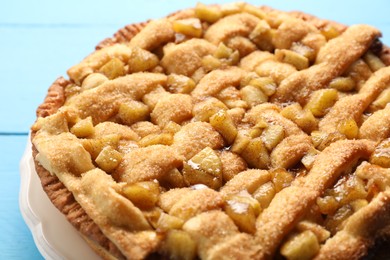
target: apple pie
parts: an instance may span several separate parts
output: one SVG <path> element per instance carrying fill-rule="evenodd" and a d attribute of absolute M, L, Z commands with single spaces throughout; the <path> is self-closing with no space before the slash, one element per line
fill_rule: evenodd
<path fill-rule="evenodd" d="M 368 255 L 390 236 L 390 104 L 390 51 L 380 42 L 381 31 L 369 25 L 346 26 L 299 12 L 285 12 L 240 2 L 221 5 L 198 4 L 193 8 L 179 11 L 164 18 L 126 26 L 112 37 L 102 41 L 93 53 L 67 71 L 68 79 L 58 78 L 49 89 L 45 101 L 37 110 L 37 119 L 32 128 L 33 157 L 42 186 L 53 203 L 67 218 L 96 252 L 105 259 L 358 259 Z"/>

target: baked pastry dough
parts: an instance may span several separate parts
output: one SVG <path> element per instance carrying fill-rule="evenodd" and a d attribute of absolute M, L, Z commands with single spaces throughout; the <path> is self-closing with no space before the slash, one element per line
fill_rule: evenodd
<path fill-rule="evenodd" d="M 106 259 L 140 259 L 158 257 L 177 259 L 269 259 L 283 257 L 287 259 L 359 259 L 368 254 L 370 249 L 390 235 L 390 129 L 389 122 L 390 82 L 389 51 L 378 39 L 381 35 L 380 31 L 368 25 L 345 26 L 297 12 L 289 13 L 242 3 L 207 6 L 199 3 L 195 8 L 180 11 L 165 18 L 127 26 L 99 44 L 96 51 L 68 70 L 69 79 L 59 78 L 52 85 L 44 102 L 37 110 L 38 119 L 32 127 L 33 152 L 37 171 L 47 194 L 96 252 Z"/>

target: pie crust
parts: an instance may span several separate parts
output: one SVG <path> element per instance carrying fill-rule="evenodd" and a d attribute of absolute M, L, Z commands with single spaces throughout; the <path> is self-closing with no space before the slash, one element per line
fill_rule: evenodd
<path fill-rule="evenodd" d="M 286 13 L 266 7 L 255 7 L 242 3 L 228 5 L 198 6 L 193 9 L 182 10 L 162 19 L 127 26 L 98 44 L 95 52 L 67 71 L 70 79 L 58 78 L 49 89 L 45 100 L 37 110 L 37 121 L 32 127 L 33 155 L 37 172 L 48 197 L 95 251 L 105 259 L 181 258 L 222 259 L 267 259 L 284 257 L 291 259 L 359 259 L 366 256 L 390 235 L 390 159 L 389 144 L 390 82 L 390 51 L 377 39 L 381 33 L 371 26 L 363 25 L 346 26 L 299 12 Z M 115 165 L 107 162 L 107 158 L 120 161 Z"/>

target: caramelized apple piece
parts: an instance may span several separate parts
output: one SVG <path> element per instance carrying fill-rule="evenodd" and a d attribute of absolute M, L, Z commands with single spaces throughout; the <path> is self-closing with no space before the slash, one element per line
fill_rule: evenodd
<path fill-rule="evenodd" d="M 311 138 L 313 143 L 315 147 L 317 147 L 327 138 L 328 134 L 326 132 L 318 131 L 315 131 L 311 132 Z"/>
<path fill-rule="evenodd" d="M 178 93 L 187 94 L 191 92 L 195 87 L 195 81 L 190 78 L 183 75 L 175 74 L 170 74 L 167 78 L 167 87 L 170 93 Z"/>
<path fill-rule="evenodd" d="M 355 89 L 356 85 L 355 81 L 350 77 L 337 77 L 330 82 L 329 87 L 332 88 L 333 88 L 339 91 L 346 92 L 351 91 Z"/>
<path fill-rule="evenodd" d="M 223 62 L 219 59 L 211 55 L 206 55 L 208 56 L 203 57 L 202 61 L 202 65 L 203 69 L 207 72 L 209 72 L 213 70 L 219 69 L 223 64 Z"/>
<path fill-rule="evenodd" d="M 337 209 L 339 206 L 339 204 L 333 196 L 323 196 L 325 197 L 321 197 L 317 198 L 316 202 L 318 206 L 321 213 L 327 215 L 329 215 L 334 214 L 334 213 Z"/>
<path fill-rule="evenodd" d="M 315 50 L 311 48 L 310 47 L 303 44 L 302 43 L 294 42 L 291 47 L 290 49 L 295 52 L 305 57 L 311 62 L 312 62 L 315 60 L 316 56 Z"/>
<path fill-rule="evenodd" d="M 344 135 L 339 132 L 328 133 L 321 131 L 315 131 L 311 132 L 311 138 L 315 147 L 319 150 L 321 151 L 331 144 L 332 143 L 338 140 L 341 140 L 346 138 L 345 135 Z"/>
<path fill-rule="evenodd" d="M 209 147 L 206 147 L 201 151 L 191 158 L 188 162 L 184 163 L 183 168 L 183 174 L 185 181 L 191 185 L 198 184 L 204 184 L 213 189 L 217 189 L 221 187 L 222 183 L 222 164 L 220 159 L 214 150 Z"/>
<path fill-rule="evenodd" d="M 153 90 L 146 94 L 142 97 L 142 102 L 149 107 L 150 110 L 153 110 L 156 106 L 159 101 L 171 95 L 168 91 L 167 91 L 161 86 L 156 86 Z"/>
<path fill-rule="evenodd" d="M 110 146 L 105 146 L 107 147 L 104 147 L 95 160 L 96 164 L 103 170 L 109 173 L 116 169 L 122 160 L 123 157 L 121 153 L 117 151 Z"/>
<path fill-rule="evenodd" d="M 272 30 L 270 26 L 265 20 L 261 20 L 250 34 L 249 39 L 253 41 L 258 47 L 260 50 L 269 51 L 269 52 L 273 51 L 274 47 L 272 40 L 273 34 Z"/>
<path fill-rule="evenodd" d="M 335 195 L 336 199 L 341 205 L 345 205 L 351 203 L 349 202 L 355 201 L 361 199 L 366 199 L 367 195 L 367 192 L 365 188 L 365 185 L 361 179 L 354 176 L 352 176 L 347 179 L 347 180 L 336 187 L 334 188 L 335 190 Z"/>
<path fill-rule="evenodd" d="M 267 125 L 263 128 L 255 126 L 249 130 L 248 134 L 251 139 L 255 138 L 260 137 L 264 130 L 264 129 L 268 127 L 268 125 Z"/>
<path fill-rule="evenodd" d="M 216 98 L 217 98 L 223 102 L 227 107 L 231 109 L 234 108 L 246 108 L 248 107 L 247 103 L 243 100 L 241 99 L 241 95 L 239 90 L 236 87 L 232 86 L 228 86 L 219 92 L 216 96 Z"/>
<path fill-rule="evenodd" d="M 281 62 L 290 64 L 294 66 L 297 70 L 301 70 L 305 69 L 309 67 L 309 59 L 304 56 L 296 52 L 284 49 L 277 49 L 275 52 L 275 58 L 279 61 Z"/>
<path fill-rule="evenodd" d="M 157 229 L 157 224 L 159 219 L 162 214 L 166 214 L 158 207 L 152 207 L 151 209 L 143 210 L 142 212 L 144 216 L 152 227 L 155 229 Z"/>
<path fill-rule="evenodd" d="M 132 184 L 128 184 L 123 187 L 122 191 L 125 196 L 138 207 L 145 209 L 149 209 L 155 206 L 155 205 L 158 200 L 160 194 L 160 190 L 158 182 L 152 181 L 146 181 L 144 182 L 139 182 Z"/>
<path fill-rule="evenodd" d="M 190 37 L 197 37 L 197 38 L 201 37 L 203 32 L 201 23 L 199 19 L 195 18 L 189 18 L 187 19 L 177 20 L 173 22 L 173 29 L 175 32 L 183 34 Z"/>
<path fill-rule="evenodd" d="M 354 212 L 355 212 L 368 205 L 368 201 L 365 199 L 359 199 L 352 201 L 350 204 Z"/>
<path fill-rule="evenodd" d="M 225 63 L 229 66 L 237 65 L 239 63 L 240 59 L 240 54 L 238 50 L 235 50 L 230 56 L 226 61 L 225 59 Z"/>
<path fill-rule="evenodd" d="M 198 3 L 195 8 L 195 16 L 202 20 L 203 20 L 210 23 L 214 23 L 222 17 L 222 13 L 220 9 L 218 7 L 212 6 L 207 6 L 201 3 Z"/>
<path fill-rule="evenodd" d="M 239 61 L 239 52 L 230 48 L 227 46 L 222 42 L 219 44 L 212 57 L 216 58 L 219 62 L 219 66 L 217 61 L 213 61 L 210 57 L 202 63 L 206 63 L 206 61 L 208 61 L 214 64 L 213 69 L 217 69 L 218 67 L 222 65 L 234 65 L 238 63 Z M 207 58 L 208 56 L 204 57 Z M 206 65 L 207 67 L 207 64 L 203 64 Z"/>
<path fill-rule="evenodd" d="M 116 148 L 121 137 L 117 134 L 111 134 L 105 136 L 101 138 L 93 139 L 82 139 L 82 144 L 85 150 L 87 150 L 91 155 L 92 159 L 96 159 L 96 158 L 103 149 L 104 147 L 109 146 Z"/>
<path fill-rule="evenodd" d="M 221 42 L 218 46 L 215 52 L 214 53 L 214 57 L 218 58 L 219 59 L 228 59 L 232 54 L 234 52 L 233 49 L 232 49 L 228 47 L 223 43 Z"/>
<path fill-rule="evenodd" d="M 316 235 L 318 242 L 322 243 L 323 242 L 330 237 L 330 232 L 327 230 L 322 226 L 316 223 L 314 223 L 310 221 L 304 220 L 305 221 L 301 221 L 297 224 L 296 229 L 301 232 L 303 232 L 307 230 L 311 231 L 312 233 Z"/>
<path fill-rule="evenodd" d="M 338 131 L 349 139 L 354 139 L 358 137 L 359 132 L 359 128 L 355 120 L 351 118 L 350 118 L 339 123 L 338 127 Z"/>
<path fill-rule="evenodd" d="M 335 27 L 331 25 L 328 25 L 321 29 L 321 33 L 326 39 L 328 41 L 339 36 L 340 35 L 340 31 L 335 28 Z"/>
<path fill-rule="evenodd" d="M 242 11 L 253 15 L 261 19 L 264 19 L 266 16 L 265 12 L 259 8 L 250 4 L 246 3 L 245 3 L 242 8 Z"/>
<path fill-rule="evenodd" d="M 125 70 L 124 65 L 125 65 L 121 60 L 117 58 L 113 58 L 100 68 L 99 72 L 103 73 L 109 79 L 114 79 L 120 76 L 126 75 L 125 74 Z"/>
<path fill-rule="evenodd" d="M 371 163 L 387 168 L 390 168 L 390 139 L 385 139 L 377 146 L 373 154 L 371 155 L 370 160 Z"/>
<path fill-rule="evenodd" d="M 312 167 L 316 158 L 319 153 L 319 151 L 313 148 L 311 148 L 301 160 L 302 164 L 304 165 L 306 169 L 310 170 Z"/>
<path fill-rule="evenodd" d="M 268 101 L 268 96 L 265 94 L 258 88 L 254 86 L 248 85 L 239 90 L 242 98 L 248 105 L 251 108 L 257 105 L 264 103 Z"/>
<path fill-rule="evenodd" d="M 174 168 L 164 175 L 163 177 L 160 181 L 160 185 L 169 189 L 170 188 L 178 188 L 185 187 L 186 185 L 184 178 L 181 172 L 176 168 Z"/>
<path fill-rule="evenodd" d="M 79 138 L 82 138 L 90 136 L 94 133 L 94 128 L 93 124 L 92 119 L 91 117 L 88 117 L 84 119 L 79 121 L 74 125 L 72 127 L 70 130 L 71 133 L 75 135 Z"/>
<path fill-rule="evenodd" d="M 285 135 L 285 132 L 283 127 L 279 125 L 270 125 L 266 128 L 265 128 L 261 135 L 261 138 L 264 144 L 268 150 L 272 150 L 278 144 L 282 141 Z"/>
<path fill-rule="evenodd" d="M 302 109 L 301 105 L 298 103 L 294 103 L 286 107 L 281 111 L 281 115 L 289 119 L 295 123 L 303 130 L 308 133 L 310 133 L 317 128 L 317 122 L 311 111 L 307 109 Z"/>
<path fill-rule="evenodd" d="M 289 186 L 294 179 L 294 177 L 291 173 L 286 170 L 282 168 L 274 170 L 271 173 L 273 177 L 272 182 L 274 183 L 275 191 L 278 192 L 283 189 Z"/>
<path fill-rule="evenodd" d="M 162 231 L 166 231 L 174 229 L 180 229 L 184 223 L 184 221 L 180 218 L 164 213 L 161 213 L 156 225 L 157 229 Z"/>
<path fill-rule="evenodd" d="M 237 135 L 232 146 L 231 151 L 235 153 L 240 154 L 243 152 L 250 142 L 252 138 L 249 135 L 247 131 L 239 131 L 238 130 Z"/>
<path fill-rule="evenodd" d="M 324 224 L 327 229 L 333 234 L 334 234 L 342 229 L 344 221 L 353 214 L 353 210 L 351 206 L 349 204 L 343 206 L 336 211 L 334 215 L 328 215 L 326 219 Z"/>
<path fill-rule="evenodd" d="M 369 51 L 363 57 L 363 59 L 367 64 L 373 72 L 374 72 L 386 66 L 379 57 L 374 54 L 373 53 Z"/>
<path fill-rule="evenodd" d="M 272 96 L 275 93 L 276 89 L 276 85 L 272 78 L 268 77 L 255 77 L 249 81 L 248 85 L 254 86 L 260 89 L 264 94 L 268 96 Z"/>
<path fill-rule="evenodd" d="M 257 215 L 260 213 L 261 209 L 259 202 L 255 199 L 248 193 L 248 192 L 244 191 L 239 193 L 229 195 L 226 199 L 226 203 L 224 209 L 228 215 L 242 231 L 253 234 L 256 230 L 255 224 Z"/>
<path fill-rule="evenodd" d="M 171 145 L 173 142 L 173 135 L 169 133 L 160 133 L 158 134 L 150 134 L 142 138 L 138 143 L 138 144 L 140 147 L 144 147 L 158 144 L 167 145 Z"/>
<path fill-rule="evenodd" d="M 245 3 L 241 2 L 235 2 L 231 3 L 223 4 L 221 6 L 221 11 L 223 16 L 224 16 L 230 15 L 242 12 L 243 6 L 244 8 Z"/>
<path fill-rule="evenodd" d="M 390 88 L 388 88 L 381 92 L 380 94 L 377 98 L 370 106 L 370 110 L 373 111 L 374 111 L 385 108 L 385 107 L 389 102 L 390 104 Z"/>
<path fill-rule="evenodd" d="M 356 85 L 356 89 L 359 90 L 365 83 L 372 74 L 372 72 L 370 68 L 367 64 L 363 59 L 359 59 L 352 63 L 345 73 L 347 75 L 355 81 Z"/>
<path fill-rule="evenodd" d="M 108 78 L 104 75 L 100 73 L 93 73 L 89 75 L 83 80 L 83 81 L 81 86 L 82 90 L 86 90 L 94 88 L 102 84 L 107 81 L 108 81 Z"/>
<path fill-rule="evenodd" d="M 314 92 L 312 94 L 308 103 L 306 104 L 305 109 L 306 109 L 310 110 L 313 114 L 313 115 L 317 117 L 321 117 L 325 115 L 328 111 L 330 107 L 332 107 L 337 100 L 338 98 L 338 93 L 336 89 L 322 89 Z"/>
<path fill-rule="evenodd" d="M 309 230 L 307 230 L 301 233 L 293 235 L 283 244 L 280 251 L 283 256 L 290 260 L 301 260 L 312 259 L 316 255 L 320 248 L 317 238 L 314 233 Z"/>
<path fill-rule="evenodd" d="M 237 129 L 232 120 L 232 119 L 226 110 L 220 110 L 212 116 L 210 118 L 210 123 L 224 138 L 226 140 L 228 144 L 233 144 L 234 140 L 237 135 Z"/>
<path fill-rule="evenodd" d="M 262 209 L 264 209 L 268 207 L 276 193 L 275 189 L 275 185 L 270 181 L 262 185 L 253 193 L 253 197 L 258 200 L 260 204 Z"/>
<path fill-rule="evenodd" d="M 200 102 L 199 102 L 194 105 L 193 110 L 194 119 L 198 120 L 199 121 L 203 121 L 208 122 L 210 118 L 211 117 L 215 114 L 221 110 L 226 110 L 228 109 L 226 105 L 217 99 L 215 98 L 209 98 L 205 100 Z"/>
<path fill-rule="evenodd" d="M 197 246 L 195 242 L 187 232 L 180 230 L 170 230 L 167 235 L 161 249 L 164 255 L 169 255 L 170 259 L 177 259 L 190 260 L 195 259 L 196 255 L 196 250 Z"/>
<path fill-rule="evenodd" d="M 143 103 L 142 102 L 134 101 L 128 101 L 130 102 L 120 104 L 118 112 L 118 116 L 123 123 L 127 125 L 131 125 L 139 121 L 143 121 L 147 119 L 149 115 L 149 107 Z"/>
<path fill-rule="evenodd" d="M 241 88 L 247 85 L 250 85 L 250 81 L 257 78 L 261 78 L 257 75 L 257 73 L 250 71 L 248 71 L 242 78 L 240 82 L 240 88 Z M 251 56 L 257 57 L 256 56 L 255 54 L 258 52 L 255 52 L 255 53 L 251 55 L 244 60 L 244 64 L 246 60 L 247 62 L 250 63 L 254 62 L 258 59 L 255 58 L 251 59 Z M 240 67 L 244 69 L 245 65 L 241 64 L 240 63 Z M 254 68 L 246 68 L 246 70 L 250 70 Z M 249 61 L 247 61 L 248 60 L 249 58 Z M 252 65 L 255 66 L 257 65 Z M 260 53 L 259 55 L 261 55 Z M 253 83 L 252 85 L 254 85 Z"/>
<path fill-rule="evenodd" d="M 173 135 L 179 131 L 180 131 L 181 127 L 180 125 L 175 122 L 171 121 L 169 121 L 168 125 L 167 123 L 163 130 L 164 133 L 168 133 Z"/>
<path fill-rule="evenodd" d="M 263 169 L 267 168 L 270 162 L 270 160 L 268 152 L 263 142 L 260 137 L 258 137 L 249 141 L 249 142 L 242 152 L 241 155 L 246 161 L 250 167 L 258 168 L 259 169 Z"/>
<path fill-rule="evenodd" d="M 132 50 L 128 63 L 129 71 L 129 73 L 132 73 L 144 71 L 148 71 L 154 68 L 159 64 L 159 60 L 157 56 L 154 54 L 146 50 L 142 49 L 138 47 L 133 47 Z"/>

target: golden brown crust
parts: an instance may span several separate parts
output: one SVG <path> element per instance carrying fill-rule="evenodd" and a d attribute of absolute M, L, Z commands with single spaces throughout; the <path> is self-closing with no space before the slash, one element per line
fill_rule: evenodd
<path fill-rule="evenodd" d="M 321 249 L 316 260 L 321 259 L 359 259 L 365 255 L 374 242 L 372 238 L 380 235 L 382 230 L 388 227 L 387 223 L 389 223 L 390 217 L 390 192 L 388 191 L 380 194 L 366 207 L 362 209 L 348 219 L 344 229 L 331 238 L 326 243 Z"/>
<path fill-rule="evenodd" d="M 38 108 L 36 112 L 38 118 L 39 117 L 45 117 L 55 113 L 64 103 L 65 101 L 65 95 L 64 90 L 67 85 L 71 83 L 70 82 L 62 77 L 60 77 L 52 84 L 48 90 L 47 94 L 44 101 Z"/>
<path fill-rule="evenodd" d="M 370 139 L 374 141 L 379 141 L 377 142 L 384 140 L 390 133 L 390 129 L 385 129 L 384 130 L 383 125 L 390 125 L 390 106 L 386 106 L 383 110 L 379 110 L 375 112 L 369 117 L 367 119 L 362 125 L 359 132 L 360 138 L 369 139 Z"/>
<path fill-rule="evenodd" d="M 328 26 L 332 26 L 341 32 L 342 32 L 346 30 L 348 26 L 342 24 L 334 21 L 329 20 L 321 19 L 315 16 L 298 11 L 291 11 L 293 12 L 289 12 L 289 14 L 308 22 L 312 23 L 316 28 L 320 29 L 325 28 Z M 390 65 L 390 49 L 389 47 L 384 45 L 378 40 L 370 47 L 372 51 L 374 47 L 374 53 L 378 54 L 383 62 L 388 66 Z"/>
<path fill-rule="evenodd" d="M 287 78 L 281 83 L 273 97 L 273 101 L 282 103 L 296 101 L 302 105 L 306 104 L 312 92 L 319 89 L 322 89 L 329 84 L 332 79 L 341 75 L 348 67 L 368 50 L 372 43 L 380 34 L 377 29 L 366 25 L 353 25 L 346 30 L 343 34 L 338 37 L 327 42 L 318 53 L 315 65 L 305 70 L 300 71 Z"/>
<path fill-rule="evenodd" d="M 105 260 L 114 260 L 119 259 L 114 256 L 108 251 L 103 247 L 95 241 L 90 239 L 87 237 L 82 235 L 82 237 L 95 252 L 101 257 Z"/>
<path fill-rule="evenodd" d="M 358 141 L 341 141 L 334 143 L 325 149 L 319 156 L 312 169 L 306 177 L 302 179 L 296 179 L 291 186 L 284 189 L 277 193 L 268 208 L 259 217 L 256 223 L 257 227 L 256 238 L 263 247 L 261 252 L 264 257 L 268 259 L 272 258 L 278 246 L 274 241 L 281 241 L 285 235 L 293 229 L 296 224 L 307 212 L 314 203 L 316 198 L 324 192 L 328 188 L 333 185 L 340 175 L 349 168 L 353 167 L 353 163 L 357 161 L 361 158 L 367 158 L 373 150 L 372 144 L 360 140 Z"/>
<path fill-rule="evenodd" d="M 137 34 L 145 27 L 148 22 L 149 21 L 145 22 L 142 22 L 142 23 L 126 25 L 126 26 L 118 30 L 113 36 L 114 37 L 107 38 L 101 41 L 95 48 L 98 50 L 108 46 L 115 45 L 113 44 L 127 42 L 131 39 Z"/>
<path fill-rule="evenodd" d="M 98 227 L 75 200 L 71 192 L 54 176 L 35 161 L 36 169 L 45 191 L 54 204 L 80 232 L 86 240 L 97 253 L 106 259 L 116 258 L 120 259 L 125 257 L 120 251 L 101 231 Z M 59 77 L 50 88 L 44 102 L 37 110 L 37 117 L 46 117 L 53 114 L 64 104 L 65 98 L 65 87 L 72 82 Z M 118 43 L 127 42 L 140 32 L 149 22 L 146 22 L 127 26 L 119 30 L 112 38 L 108 38 L 99 43 L 96 47 L 97 50 Z M 297 215 L 301 216 L 310 203 L 319 194 L 308 192 L 304 195 L 301 189 L 295 193 L 300 194 L 304 197 L 296 197 L 291 203 L 286 199 L 288 205 L 298 205 L 290 212 L 298 212 Z M 299 12 L 291 12 L 292 15 L 298 18 L 309 22 L 319 29 L 331 25 L 335 27 L 340 31 L 344 31 L 347 27 L 331 21 L 322 20 L 310 15 Z M 372 240 L 361 240 L 352 242 L 353 247 L 349 247 L 349 251 L 345 251 L 345 258 L 354 257 L 359 258 L 367 253 L 368 248 L 372 245 Z M 388 65 L 390 64 L 390 49 L 381 45 L 379 53 L 383 62 Z M 265 257 L 273 254 L 274 248 L 266 247 L 257 250 L 262 251 Z M 214 93 L 197 93 L 196 98 L 203 98 Z M 216 137 L 217 140 L 212 141 L 218 147 L 222 147 L 222 140 Z M 329 254 L 323 253 L 320 255 L 325 259 L 329 256 L 334 255 L 330 249 Z M 349 244 L 342 238 L 337 243 L 344 246 Z M 292 228 L 291 219 L 286 220 L 288 230 Z M 306 187 L 311 189 L 315 182 L 318 186 L 317 179 L 312 179 L 313 183 Z M 37 150 L 33 146 L 33 156 L 37 156 Z M 183 13 L 184 18 L 187 14 L 188 10 Z M 273 115 L 268 118 L 273 121 Z M 32 139 L 36 133 L 33 130 Z M 285 212 L 287 207 L 280 210 Z M 284 196 L 281 192 L 279 198 Z M 386 208 L 388 214 L 388 202 Z M 261 229 L 259 235 L 261 241 Z M 389 235 L 385 230 L 383 233 Z M 263 241 L 265 246 L 268 243 Z M 180 12 L 175 14 L 180 16 Z M 292 131 L 297 133 L 302 131 Z M 265 214 L 263 218 L 268 218 Z M 257 223 L 262 223 L 260 219 Z M 340 233 L 341 238 L 344 233 Z M 325 252 L 327 248 L 321 250 Z M 287 232 L 283 229 L 282 233 Z M 327 186 L 324 182 L 322 185 Z M 234 237 L 233 241 L 238 238 Z M 389 198 L 386 199 L 387 203 Z"/>
<path fill-rule="evenodd" d="M 334 27 L 338 30 L 342 32 L 343 30 L 344 32 L 347 27 L 348 26 L 329 20 L 321 19 L 313 15 L 308 14 L 298 11 L 293 11 L 289 12 L 289 14 L 297 18 L 301 19 L 310 23 L 314 25 L 316 28 L 321 29 L 325 28 L 328 26 L 332 26 Z"/>
<path fill-rule="evenodd" d="M 82 234 L 83 238 L 87 238 L 88 242 L 98 245 L 99 249 L 96 253 L 104 252 L 117 259 L 123 259 L 124 257 L 117 247 L 102 233 L 100 229 L 86 213 L 79 203 L 75 200 L 73 195 L 56 176 L 51 174 L 42 166 L 36 162 L 35 165 L 36 172 L 41 180 L 42 187 L 52 202 L 66 217 L 69 222 Z M 34 159 L 38 153 L 38 152 L 34 145 L 31 151 Z M 30 137 L 33 139 L 35 134 L 33 131 Z"/>

